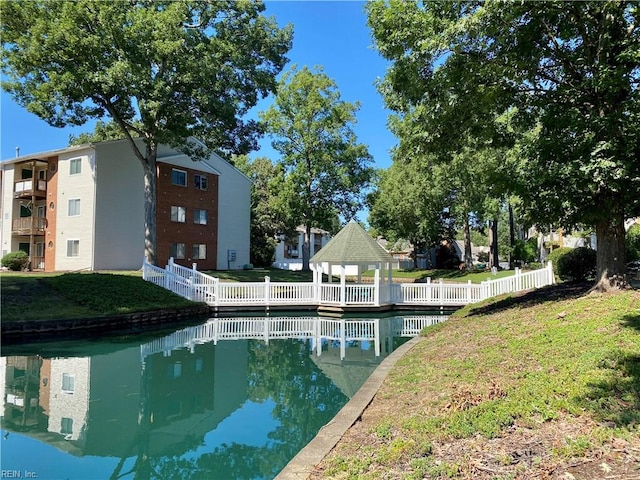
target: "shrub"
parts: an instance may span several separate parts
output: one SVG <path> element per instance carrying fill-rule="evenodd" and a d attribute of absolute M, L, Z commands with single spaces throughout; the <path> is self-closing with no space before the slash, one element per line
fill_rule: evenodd
<path fill-rule="evenodd" d="M 553 266 L 554 275 L 558 275 L 558 264 L 560 258 L 568 253 L 574 249 L 567 247 L 560 247 L 562 248 L 557 248 L 552 251 L 547 257 L 547 261 L 551 261 Z"/>
<path fill-rule="evenodd" d="M 490 256 L 488 251 L 481 251 L 480 253 L 479 251 L 477 256 L 478 262 L 484 263 L 488 263 L 489 261 Z"/>
<path fill-rule="evenodd" d="M 514 259 L 519 260 L 526 263 L 534 262 L 537 258 L 537 238 L 531 238 L 526 241 L 520 240 L 516 240 L 514 247 L 513 254 Z"/>
<path fill-rule="evenodd" d="M 24 269 L 27 265 L 29 260 L 28 254 L 23 251 L 18 251 L 16 252 L 12 252 L 4 255 L 0 261 L 2 265 L 10 270 L 15 271 L 20 271 Z"/>
<path fill-rule="evenodd" d="M 626 233 L 625 242 L 627 260 L 628 262 L 640 260 L 640 224 L 636 223 L 637 224 L 632 225 Z"/>
<path fill-rule="evenodd" d="M 594 277 L 596 272 L 596 251 L 586 247 L 578 247 L 565 254 L 558 259 L 558 275 L 563 280 L 568 280 L 583 281 Z"/>

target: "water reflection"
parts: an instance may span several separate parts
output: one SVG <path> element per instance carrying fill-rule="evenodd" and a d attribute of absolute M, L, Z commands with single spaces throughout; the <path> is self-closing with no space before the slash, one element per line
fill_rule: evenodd
<path fill-rule="evenodd" d="M 352 320 L 284 317 L 216 319 L 142 343 L 119 339 L 106 342 L 71 342 L 38 346 L 26 354 L 0 357 L 0 387 L 2 395 L 2 470 L 36 475 L 40 478 L 119 479 L 272 478 L 327 423 L 358 389 L 383 358 L 424 325 L 441 321 L 442 317 L 415 316 Z"/>

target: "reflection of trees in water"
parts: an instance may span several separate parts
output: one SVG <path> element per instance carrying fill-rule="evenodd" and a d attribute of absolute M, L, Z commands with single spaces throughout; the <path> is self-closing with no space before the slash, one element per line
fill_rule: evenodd
<path fill-rule="evenodd" d="M 149 457 L 148 451 L 151 429 L 149 414 L 149 381 L 152 368 L 143 368 L 141 379 L 141 398 L 138 437 L 131 452 L 136 458 L 134 467 L 123 473 L 124 457 L 111 476 L 112 480 L 132 476 L 137 480 L 161 479 L 166 480 L 196 480 L 273 478 L 299 450 L 311 440 L 319 428 L 331 420 L 348 399 L 319 368 L 311 359 L 313 352 L 308 342 L 291 340 L 273 341 L 269 344 L 252 339 L 248 343 L 248 400 L 258 403 L 270 400 L 275 403 L 272 415 L 278 426 L 269 435 L 268 444 L 261 446 L 252 446 L 235 443 L 221 445 L 195 459 L 189 459 L 179 456 Z M 200 446 L 199 439 L 192 446 L 192 450 Z M 256 417 L 256 424 L 262 420 Z"/>

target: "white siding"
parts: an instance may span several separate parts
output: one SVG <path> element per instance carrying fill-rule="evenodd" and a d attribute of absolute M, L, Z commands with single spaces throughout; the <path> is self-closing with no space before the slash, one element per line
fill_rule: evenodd
<path fill-rule="evenodd" d="M 94 269 L 98 270 L 111 269 L 137 270 L 141 267 L 144 254 L 144 180 L 141 162 L 135 157 L 128 143 L 124 142 L 104 142 L 96 145 L 97 165 L 95 240 Z"/>
<path fill-rule="evenodd" d="M 61 433 L 62 419 L 67 418 L 73 421 L 72 431 L 68 435 L 70 440 L 79 440 L 88 417 L 90 392 L 89 378 L 91 366 L 91 359 L 87 356 L 77 358 L 60 358 L 51 360 L 49 413 L 48 430 L 53 433 Z M 70 392 L 63 391 L 63 374 L 73 375 L 74 391 Z"/>
<path fill-rule="evenodd" d="M 213 166 L 221 172 L 221 178 L 219 184 L 219 193 L 218 254 L 218 269 L 241 269 L 244 265 L 249 263 L 250 241 L 250 195 L 251 181 L 231 165 L 220 159 Z M 236 262 L 227 264 L 227 254 L 229 250 L 236 250 Z"/>
<path fill-rule="evenodd" d="M 55 203 L 56 219 L 55 264 L 56 270 L 64 271 L 71 270 L 91 269 L 93 265 L 94 244 L 93 237 L 95 218 L 95 197 L 96 157 L 95 152 L 91 147 L 84 150 L 60 153 L 58 167 L 58 197 Z M 67 257 L 67 244 L 68 240 L 79 240 L 79 255 L 75 257 Z M 80 199 L 80 215 L 69 217 L 68 212 L 69 199 Z M 81 174 L 70 175 L 70 161 L 77 158 L 81 159 Z"/>
<path fill-rule="evenodd" d="M 12 211 L 13 205 L 14 166 L 10 164 L 8 165 L 2 165 L 2 182 L 1 215 L 1 226 L 0 234 L 1 256 L 7 253 L 17 250 L 17 244 L 12 246 L 12 238 L 11 233 L 13 213 Z"/>

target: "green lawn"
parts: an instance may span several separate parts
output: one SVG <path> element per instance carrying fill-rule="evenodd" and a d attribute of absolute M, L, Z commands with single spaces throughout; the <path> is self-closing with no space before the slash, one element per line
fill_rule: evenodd
<path fill-rule="evenodd" d="M 471 272 L 456 270 L 434 269 L 428 270 L 393 270 L 393 277 L 399 279 L 403 279 L 424 280 L 430 277 L 433 282 L 441 278 L 448 282 L 459 282 L 466 283 L 470 280 L 474 283 L 479 283 L 488 279 L 498 279 L 514 275 L 514 271 L 510 270 L 503 270 L 494 275 L 489 271 L 484 270 Z M 363 274 L 364 277 L 374 277 L 374 271 L 370 270 Z"/>
<path fill-rule="evenodd" d="M 103 316 L 183 307 L 195 304 L 164 289 L 143 280 L 139 272 L 42 274 L 38 273 L 4 273 L 0 276 L 2 321 L 49 320 Z"/>
<path fill-rule="evenodd" d="M 463 309 L 446 322 L 426 330 L 424 339 L 398 362 L 360 421 L 356 423 L 319 468 L 326 477 L 349 479 L 408 478 L 475 478 L 479 471 L 493 474 L 481 478 L 547 478 L 548 472 L 566 472 L 575 464 L 592 468 L 588 473 L 564 478 L 637 478 L 638 468 L 629 468 L 640 449 L 640 292 L 627 291 L 602 295 L 588 295 L 588 286 L 573 289 L 566 285 L 557 285 L 524 295 L 512 296 Z M 626 456 L 615 452 L 623 444 L 631 454 Z M 606 476 L 601 464 L 611 469 L 612 476 Z"/>

